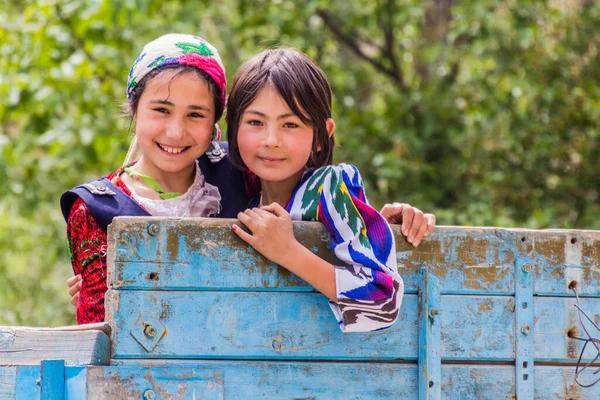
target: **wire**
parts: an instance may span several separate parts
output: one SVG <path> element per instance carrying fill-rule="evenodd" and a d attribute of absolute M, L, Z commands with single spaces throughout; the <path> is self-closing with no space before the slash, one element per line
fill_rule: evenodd
<path fill-rule="evenodd" d="M 600 382 L 600 375 L 596 380 L 591 383 L 585 384 L 580 381 L 580 374 L 593 365 L 600 357 L 600 339 L 592 336 L 586 327 L 582 315 L 600 334 L 600 328 L 583 310 L 580 305 L 579 297 L 576 290 L 576 285 L 570 285 L 570 287 L 574 293 L 576 298 L 576 302 L 575 306 L 579 312 L 578 316 L 581 326 L 587 337 L 580 337 L 573 335 L 569 335 L 570 338 L 584 342 L 583 346 L 576 365 L 576 369 L 574 379 L 579 386 L 586 388 L 593 386 L 599 382 Z M 589 361 L 583 361 L 583 357 L 585 353 L 586 349 L 589 344 L 592 344 L 596 350 L 596 354 L 594 358 Z M 591 374 L 597 376 L 600 372 L 600 366 Z"/>

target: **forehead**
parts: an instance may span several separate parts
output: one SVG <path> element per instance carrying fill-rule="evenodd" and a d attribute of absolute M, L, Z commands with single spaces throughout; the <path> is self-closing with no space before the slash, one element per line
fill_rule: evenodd
<path fill-rule="evenodd" d="M 151 88 L 159 89 L 160 88 L 168 88 L 174 85 L 195 85 L 206 86 L 208 89 L 208 83 L 197 73 L 193 71 L 182 71 L 175 69 L 168 69 L 159 72 L 159 73 L 151 78 L 146 84 L 146 89 Z"/>
<path fill-rule="evenodd" d="M 170 99 L 180 97 L 184 97 L 191 100 L 195 99 L 199 100 L 210 99 L 213 97 L 208 84 L 198 73 L 191 71 L 166 70 L 160 72 L 146 83 L 142 96 L 146 98 L 167 97 Z"/>

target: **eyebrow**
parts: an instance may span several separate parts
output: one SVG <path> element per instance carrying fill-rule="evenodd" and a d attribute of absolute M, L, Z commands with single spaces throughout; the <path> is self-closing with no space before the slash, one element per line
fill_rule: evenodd
<path fill-rule="evenodd" d="M 209 112 L 211 111 L 210 107 L 209 107 L 202 105 L 190 105 L 186 108 L 193 110 L 203 110 Z M 153 100 L 149 102 L 151 103 L 149 104 L 156 104 L 167 105 L 173 107 L 175 107 L 173 103 L 167 100 Z"/>
<path fill-rule="evenodd" d="M 255 114 L 261 117 L 266 118 L 266 116 L 264 113 L 254 110 L 247 110 L 243 113 L 246 113 Z M 293 117 L 297 116 L 293 113 L 286 113 L 288 114 L 284 114 L 277 117 L 277 119 L 284 119 L 289 117 Z"/>

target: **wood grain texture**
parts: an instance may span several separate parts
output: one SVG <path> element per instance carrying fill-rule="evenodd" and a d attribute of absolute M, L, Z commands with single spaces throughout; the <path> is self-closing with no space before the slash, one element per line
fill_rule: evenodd
<path fill-rule="evenodd" d="M 56 329 L 0 326 L 0 365 L 39 365 L 42 360 L 49 359 L 63 359 L 67 365 L 108 365 L 110 358 L 110 339 L 104 331 L 85 328 L 81 330 L 77 329 Z"/>
<path fill-rule="evenodd" d="M 534 294 L 569 297 L 574 294 L 567 288 L 574 279 L 579 285 L 577 291 L 581 294 L 600 296 L 600 231 L 556 231 L 486 228 L 439 227 L 416 248 L 409 245 L 401 234 L 399 225 L 392 225 L 396 240 L 399 270 L 404 279 L 407 293 L 417 293 L 418 269 L 423 265 L 440 277 L 442 293 L 457 294 L 515 294 L 514 264 L 518 256 L 526 256 L 532 259 L 535 278 Z M 119 217 L 110 227 L 109 253 L 113 255 L 109 262 L 109 280 L 114 288 L 186 290 L 233 290 L 240 289 L 284 291 L 303 291 L 312 290 L 303 281 L 267 260 L 232 233 L 230 227 L 234 220 Z M 294 226 L 296 237 L 307 247 L 323 258 L 335 263 L 329 244 L 328 234 L 320 224 L 315 222 L 296 222 Z M 151 235 L 147 230 L 151 224 L 158 228 L 158 235 Z"/>

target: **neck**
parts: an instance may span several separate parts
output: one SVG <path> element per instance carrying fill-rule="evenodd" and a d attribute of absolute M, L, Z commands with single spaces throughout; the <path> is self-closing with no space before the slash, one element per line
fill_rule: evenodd
<path fill-rule="evenodd" d="M 142 155 L 138 162 L 132 167 L 137 173 L 148 176 L 154 179 L 165 192 L 185 193 L 193 183 L 195 172 L 195 164 L 192 164 L 184 169 L 176 172 L 170 172 L 162 170 L 145 160 L 144 156 Z"/>
<path fill-rule="evenodd" d="M 277 203 L 283 207 L 284 207 L 290 198 L 293 191 L 303 175 L 303 171 L 301 171 L 293 176 L 282 181 L 270 181 L 261 179 L 261 205 L 268 205 L 272 203 Z"/>

